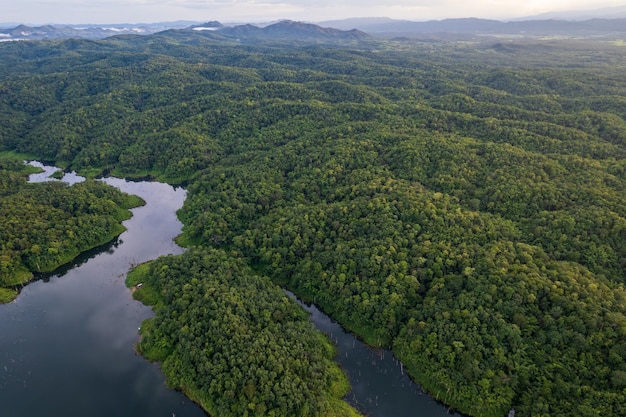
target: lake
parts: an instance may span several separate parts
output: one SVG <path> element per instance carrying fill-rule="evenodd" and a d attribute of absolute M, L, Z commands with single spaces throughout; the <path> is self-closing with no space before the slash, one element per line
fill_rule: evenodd
<path fill-rule="evenodd" d="M 88 252 L 72 263 L 27 285 L 14 302 L 0 306 L 0 410 L 3 417 L 63 416 L 118 417 L 164 416 L 168 417 L 205 416 L 204 412 L 180 393 L 166 388 L 158 366 L 148 362 L 134 352 L 133 347 L 138 340 L 138 329 L 142 321 L 152 316 L 151 309 L 132 299 L 130 290 L 124 285 L 125 275 L 132 266 L 163 255 L 181 253 L 182 249 L 174 243 L 173 238 L 180 233 L 182 225 L 176 217 L 176 210 L 182 207 L 186 194 L 183 189 L 155 182 L 133 182 L 112 178 L 103 180 L 125 192 L 140 196 L 148 204 L 133 210 L 133 218 L 123 223 L 129 229 L 108 245 Z M 438 417 L 449 416 L 447 408 L 423 393 L 408 378 L 390 352 L 370 349 L 313 306 L 304 306 L 311 314 L 311 319 L 319 329 L 330 335 L 339 347 L 338 361 L 349 375 L 354 388 L 347 399 L 369 417 Z M 68 179 L 72 182 L 81 181 L 73 173 Z M 44 167 L 49 175 L 57 169 Z M 38 182 L 47 176 L 32 178 Z"/>
<path fill-rule="evenodd" d="M 181 225 L 174 212 L 183 205 L 186 191 L 163 184 L 147 182 L 131 182 L 108 178 L 106 182 L 146 200 L 146 206 L 134 209 L 132 219 L 124 223 L 128 229 L 113 242 L 80 258 L 72 265 L 27 285 L 14 302 L 0 306 L 0 412 L 3 417 L 65 416 L 111 417 L 116 416 L 205 416 L 202 410 L 180 393 L 166 388 L 158 366 L 147 362 L 133 351 L 133 346 L 138 340 L 138 328 L 141 322 L 152 315 L 151 309 L 133 300 L 124 282 L 125 275 L 131 266 L 163 255 L 181 253 L 181 249 L 171 240 L 181 231 Z"/>

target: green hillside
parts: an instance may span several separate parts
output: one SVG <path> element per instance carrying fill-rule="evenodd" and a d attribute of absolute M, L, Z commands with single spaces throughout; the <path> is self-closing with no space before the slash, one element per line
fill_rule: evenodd
<path fill-rule="evenodd" d="M 90 180 L 70 186 L 61 182 L 27 183 L 27 175 L 37 169 L 26 165 L 13 153 L 0 153 L 0 302 L 8 302 L 15 298 L 19 287 L 32 279 L 34 273 L 50 272 L 74 259 L 81 253 L 108 242 L 126 230 L 120 223 L 131 216 L 129 209 L 142 205 L 143 201 L 137 197 L 128 195 L 99 181 Z"/>
<path fill-rule="evenodd" d="M 109 172 L 130 177 L 151 177 L 188 186 L 188 198 L 178 215 L 185 224 L 182 244 L 214 251 L 240 267 L 232 285 L 246 292 L 259 274 L 313 302 L 373 346 L 392 347 L 416 381 L 445 403 L 472 416 L 503 416 L 513 407 L 519 416 L 593 416 L 626 415 L 626 119 L 626 49 L 615 44 L 589 41 L 516 41 L 460 43 L 391 41 L 341 45 L 239 44 L 216 41 L 200 33 L 171 31 L 144 37 L 121 37 L 98 41 L 14 42 L 0 45 L 0 149 L 28 152 L 85 173 Z M 153 323 L 166 339 L 194 320 L 195 311 L 211 307 L 204 291 L 184 292 L 189 310 L 174 327 L 160 314 Z M 205 287 L 218 278 L 208 269 L 197 277 Z M 182 270 L 180 280 L 170 283 L 174 295 L 183 290 L 187 277 Z M 180 308 L 177 296 L 163 300 L 165 309 Z M 205 355 L 190 347 L 189 355 Z"/>

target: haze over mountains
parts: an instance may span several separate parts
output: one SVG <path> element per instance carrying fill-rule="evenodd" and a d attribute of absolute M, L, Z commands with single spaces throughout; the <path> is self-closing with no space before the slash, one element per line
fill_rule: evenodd
<path fill-rule="evenodd" d="M 619 6 L 617 7 L 610 7 L 591 10 L 574 10 L 550 12 L 522 18 L 514 20 L 539 20 L 546 19 L 569 20 L 609 19 L 626 18 L 626 6 Z"/>
<path fill-rule="evenodd" d="M 360 40 L 375 36 L 400 36 L 417 37 L 425 35 L 450 36 L 489 36 L 506 35 L 520 37 L 541 37 L 548 36 L 571 37 L 598 37 L 618 39 L 626 35 L 626 6 L 593 10 L 552 12 L 508 21 L 476 18 L 463 18 L 422 21 L 391 19 L 385 17 L 355 18 L 309 23 L 286 20 L 271 23 L 239 24 L 225 24 L 215 21 L 205 23 L 184 21 L 152 23 L 148 24 L 59 25 L 53 24 L 34 27 L 23 24 L 0 24 L 0 41 L 48 39 L 55 38 L 78 38 L 99 39 L 117 35 L 145 35 L 167 30 L 191 30 L 213 32 L 210 36 L 224 39 L 249 40 L 287 39 L 301 41 Z"/>
<path fill-rule="evenodd" d="M 473 18 L 437 20 L 422 22 L 381 18 L 374 19 L 351 19 L 323 23 L 341 29 L 354 27 L 371 34 L 421 35 L 428 34 L 483 35 L 512 35 L 529 37 L 546 36 L 569 36 L 576 37 L 599 36 L 622 36 L 626 31 L 626 19 L 592 19 L 580 21 L 572 21 L 552 19 L 536 20 L 510 21 L 506 22 L 495 20 Z"/>

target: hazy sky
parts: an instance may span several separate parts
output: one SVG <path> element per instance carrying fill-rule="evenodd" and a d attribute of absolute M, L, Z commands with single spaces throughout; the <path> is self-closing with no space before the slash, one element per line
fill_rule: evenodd
<path fill-rule="evenodd" d="M 50 23 L 141 23 L 182 20 L 202 21 L 217 20 L 224 22 L 259 22 L 280 19 L 318 21 L 338 19 L 348 17 L 366 17 L 381 16 L 413 20 L 441 19 L 451 17 L 474 17 L 502 19 L 527 16 L 557 10 L 590 9 L 625 5 L 625 0 L 0 0 L 0 22 L 14 22 L 35 24 Z"/>

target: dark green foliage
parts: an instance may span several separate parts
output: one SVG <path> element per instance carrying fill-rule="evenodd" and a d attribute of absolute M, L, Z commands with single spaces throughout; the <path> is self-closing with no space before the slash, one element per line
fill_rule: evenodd
<path fill-rule="evenodd" d="M 346 404 L 341 405 L 337 397 L 347 394 L 337 390 L 338 384 L 345 385 L 346 378 L 332 361 L 334 350 L 330 342 L 313 327 L 304 311 L 268 278 L 255 275 L 236 255 L 217 250 L 206 251 L 189 251 L 180 256 L 161 258 L 130 273 L 129 284 L 144 283 L 134 294 L 145 301 L 143 293 L 157 294 L 155 318 L 144 324 L 138 350 L 150 359 L 162 361 L 162 369 L 170 386 L 181 388 L 214 416 L 357 416 Z"/>
<path fill-rule="evenodd" d="M 150 175 L 175 181 L 188 180 L 189 197 L 180 213 L 187 244 L 238 252 L 248 264 L 318 305 L 371 344 L 392 346 L 414 377 L 437 397 L 472 416 L 502 416 L 513 406 L 521 416 L 626 415 L 625 272 L 626 262 L 626 66 L 624 48 L 588 41 L 477 44 L 386 42 L 359 47 L 300 46 L 267 43 L 257 47 L 222 43 L 201 34 L 169 32 L 149 37 L 113 38 L 102 42 L 1 44 L 0 147 L 32 152 L 78 169 L 113 170 L 121 175 Z M 173 337 L 183 326 L 162 329 L 157 320 L 146 329 L 171 343 L 151 347 L 149 355 L 160 359 L 179 348 Z M 179 314 L 188 314 L 184 291 L 166 303 Z M 201 378 L 197 371 L 186 368 L 176 378 Z M 243 266 L 222 252 L 224 264 Z M 207 307 L 210 298 L 192 311 Z"/>
<path fill-rule="evenodd" d="M 133 198 L 99 181 L 90 180 L 72 186 L 59 182 L 49 182 L 33 184 L 26 183 L 24 162 L 1 158 L 0 163 L 0 233 L 0 286 L 8 287 L 17 285 L 29 280 L 34 272 L 48 272 L 73 259 L 82 252 L 107 242 L 125 230 L 120 222 L 130 217 L 129 208 L 136 207 L 140 202 L 137 198 Z"/>

